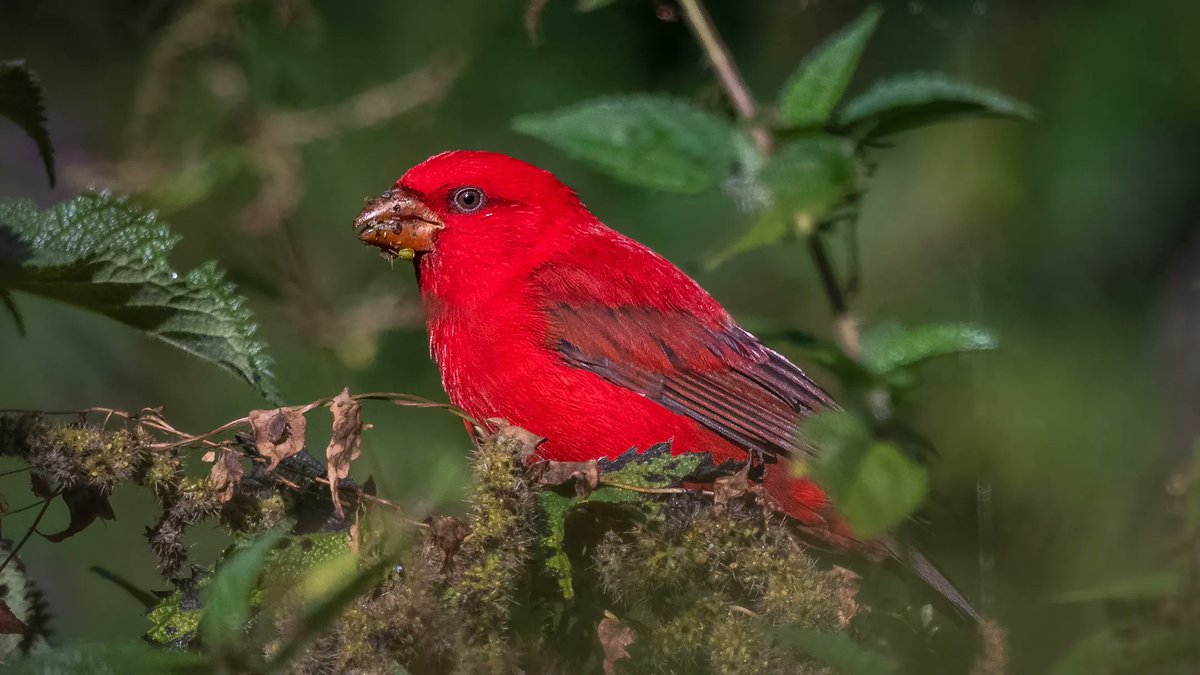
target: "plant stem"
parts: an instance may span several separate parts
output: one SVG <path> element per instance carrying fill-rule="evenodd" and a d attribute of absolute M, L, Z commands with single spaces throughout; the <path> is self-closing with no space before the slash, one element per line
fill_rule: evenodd
<path fill-rule="evenodd" d="M 754 125 L 750 131 L 753 140 L 758 151 L 764 155 L 770 155 L 773 147 L 773 139 L 769 130 L 756 123 L 758 115 L 757 105 L 728 48 L 718 32 L 701 0 L 680 0 L 679 4 L 683 12 L 686 22 L 704 51 L 717 76 L 721 85 L 740 118 Z"/>
<path fill-rule="evenodd" d="M 721 37 L 701 0 L 678 0 L 686 22 L 706 56 L 716 74 L 717 78 L 739 117 L 750 126 L 750 134 L 757 150 L 765 157 L 773 152 L 774 140 L 771 131 L 760 123 L 757 104 L 727 46 Z M 859 333 L 857 320 L 849 310 L 844 294 L 833 269 L 831 258 L 817 228 L 813 227 L 805 233 L 810 253 L 818 270 L 824 290 L 834 315 L 835 334 L 843 350 L 854 359 L 859 355 Z"/>
<path fill-rule="evenodd" d="M 39 511 L 34 520 L 20 541 L 15 545 L 10 553 L 0 565 L 0 571 L 3 571 L 7 566 L 17 555 L 36 530 L 40 522 L 46 513 L 51 503 L 58 494 L 57 492 L 45 500 L 40 511 Z"/>

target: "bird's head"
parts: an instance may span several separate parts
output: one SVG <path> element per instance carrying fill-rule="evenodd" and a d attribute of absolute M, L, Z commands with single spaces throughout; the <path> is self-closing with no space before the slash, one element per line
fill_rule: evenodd
<path fill-rule="evenodd" d="M 486 265 L 488 260 L 505 259 L 536 246 L 562 220 L 557 214 L 574 212 L 581 207 L 573 192 L 547 171 L 502 154 L 478 151 L 451 151 L 434 156 L 411 169 L 381 196 L 368 200 L 353 224 L 360 240 L 383 251 L 386 256 L 410 259 L 451 257 Z"/>

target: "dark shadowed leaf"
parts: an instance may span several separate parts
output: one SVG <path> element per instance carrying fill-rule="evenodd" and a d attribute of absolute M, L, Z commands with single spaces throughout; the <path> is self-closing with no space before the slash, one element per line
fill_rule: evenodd
<path fill-rule="evenodd" d="M 856 130 L 865 139 L 872 140 L 914 128 L 965 117 L 991 117 L 1035 120 L 1035 113 L 1028 105 L 998 92 L 957 80 L 939 73 L 913 73 L 878 82 L 866 91 L 848 102 L 837 117 L 838 125 Z"/>
<path fill-rule="evenodd" d="M 591 100 L 562 110 L 518 117 L 511 123 L 516 131 L 541 139 L 576 159 L 582 160 L 619 179 L 648 188 L 671 192 L 696 193 L 716 188 L 730 172 L 735 160 L 735 129 L 721 118 L 682 101 L 652 95 L 631 95 Z"/>
<path fill-rule="evenodd" d="M 737 254 L 773 244 L 813 230 L 839 206 L 847 202 L 857 190 L 859 170 L 852 146 L 845 140 L 827 134 L 812 134 L 803 136 L 781 147 L 761 171 L 758 180 L 768 197 L 768 204 L 758 215 L 756 223 L 732 244 L 710 259 L 709 266 L 715 267 Z"/>
<path fill-rule="evenodd" d="M 36 144 L 51 186 L 55 184 L 56 178 L 55 174 L 54 153 L 46 123 L 44 91 L 34 75 L 25 65 L 23 61 L 0 61 L 0 114 L 18 125 L 33 139 Z"/>
<path fill-rule="evenodd" d="M 796 627 L 776 628 L 776 634 L 781 643 L 805 654 L 831 667 L 840 675 L 886 675 L 898 672 L 896 666 L 883 655 L 865 645 L 855 641 L 847 633 L 834 633 Z"/>
<path fill-rule="evenodd" d="M 893 443 L 875 440 L 864 422 L 850 413 L 840 412 L 822 412 L 805 419 L 800 432 L 800 442 L 818 449 L 816 458 L 806 466 L 811 477 L 828 492 L 834 505 L 849 521 L 854 532 L 861 537 L 870 538 L 880 535 L 906 519 L 923 503 L 928 491 L 928 476 L 925 468 L 907 455 Z"/>
<path fill-rule="evenodd" d="M 62 491 L 62 498 L 68 509 L 69 517 L 69 525 L 60 532 L 43 536 L 48 540 L 55 543 L 60 542 L 84 530 L 97 519 L 108 520 L 114 520 L 115 516 L 108 500 L 107 494 L 104 490 L 85 484 L 77 484 Z"/>
<path fill-rule="evenodd" d="M 959 323 L 933 324 L 907 329 L 896 323 L 890 322 L 873 326 L 863 332 L 861 339 L 861 363 L 874 374 L 886 374 L 901 368 L 909 367 L 938 356 L 995 349 L 998 343 L 996 338 L 986 330 L 974 325 Z"/>
<path fill-rule="evenodd" d="M 879 6 L 871 5 L 855 21 L 812 52 L 790 77 L 780 93 L 780 120 L 787 126 L 797 127 L 820 125 L 827 121 L 844 92 L 857 66 L 863 51 L 875 28 L 882 13 Z"/>
<path fill-rule="evenodd" d="M 12 672 L 28 675 L 127 675 L 131 673 L 171 675 L 200 675 L 213 672 L 212 667 L 201 655 L 192 652 L 157 649 L 138 643 L 106 643 L 98 644 L 55 647 L 44 651 L 12 665 Z"/>
<path fill-rule="evenodd" d="M 242 297 L 238 296 L 214 264 L 206 264 L 182 276 L 169 267 L 167 258 L 178 239 L 154 215 L 131 207 L 125 201 L 106 194 L 87 194 L 43 211 L 27 200 L 0 200 L 0 288 L 28 292 L 101 313 L 213 363 L 249 382 L 269 399 L 278 400 L 264 344 L 253 337 L 256 327 Z"/>
<path fill-rule="evenodd" d="M 263 536 L 247 547 L 236 552 L 218 568 L 208 586 L 200 629 L 206 645 L 219 649 L 230 650 L 240 641 L 251 614 L 252 596 L 266 561 L 282 536 L 282 532 L 273 532 Z"/>

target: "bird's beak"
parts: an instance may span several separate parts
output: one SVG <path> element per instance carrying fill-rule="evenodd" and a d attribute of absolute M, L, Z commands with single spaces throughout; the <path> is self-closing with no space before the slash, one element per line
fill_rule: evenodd
<path fill-rule="evenodd" d="M 435 213 L 424 204 L 416 193 L 401 187 L 394 187 L 377 198 L 368 201 L 354 222 L 354 228 L 360 240 L 364 243 L 379 248 L 388 257 L 414 258 L 417 253 L 432 251 L 434 247 L 434 235 L 445 226 Z"/>

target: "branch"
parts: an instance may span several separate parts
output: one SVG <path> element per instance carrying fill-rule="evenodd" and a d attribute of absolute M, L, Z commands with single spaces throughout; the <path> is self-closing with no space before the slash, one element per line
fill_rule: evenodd
<path fill-rule="evenodd" d="M 740 119 L 749 124 L 751 136 L 757 150 L 765 157 L 773 152 L 774 140 L 771 130 L 760 123 L 757 105 L 727 46 L 721 37 L 701 0 L 679 0 L 686 22 L 714 70 L 718 80 Z M 845 297 L 832 266 L 832 260 L 817 228 L 809 224 L 808 228 L 802 228 L 828 300 L 834 314 L 835 334 L 844 351 L 855 359 L 859 353 L 859 333 L 857 320 L 849 310 Z"/>

